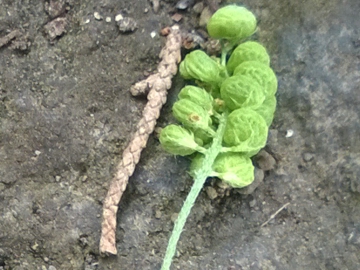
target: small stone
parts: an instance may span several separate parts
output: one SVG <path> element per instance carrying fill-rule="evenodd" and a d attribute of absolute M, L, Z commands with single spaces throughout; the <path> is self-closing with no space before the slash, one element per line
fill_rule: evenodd
<path fill-rule="evenodd" d="M 42 265 L 41 268 L 41 270 L 47 270 L 47 267 L 44 265 Z"/>
<path fill-rule="evenodd" d="M 45 5 L 44 6 L 45 10 L 52 19 L 57 17 L 61 15 L 65 12 L 66 8 L 66 5 L 65 0 L 48 0 L 50 1 L 45 1 Z"/>
<path fill-rule="evenodd" d="M 109 23 L 109 21 L 110 23 L 112 19 L 110 18 L 112 17 L 106 17 L 105 21 Z"/>
<path fill-rule="evenodd" d="M 16 210 L 11 210 L 11 212 L 14 218 L 17 218 L 18 216 L 18 212 L 14 211 Z"/>
<path fill-rule="evenodd" d="M 36 251 L 38 247 L 38 244 L 35 242 L 30 248 L 34 251 Z"/>
<path fill-rule="evenodd" d="M 49 270 L 57 270 L 55 266 L 51 265 L 50 265 L 48 269 Z"/>
<path fill-rule="evenodd" d="M 174 224 L 175 222 L 176 221 L 178 217 L 178 213 L 173 213 L 171 216 L 171 220 Z"/>
<path fill-rule="evenodd" d="M 58 182 L 60 181 L 61 177 L 62 176 L 57 176 L 59 175 L 55 176 L 55 181 Z"/>
<path fill-rule="evenodd" d="M 208 40 L 205 44 L 205 48 L 207 53 L 211 55 L 217 55 L 220 51 L 221 53 L 221 44 L 220 40 L 210 39 L 212 40 Z M 202 44 L 200 38 L 198 42 L 200 44 Z"/>
<path fill-rule="evenodd" d="M 313 161 L 314 155 L 311 153 L 304 153 L 303 156 L 303 160 L 307 162 L 311 161 L 312 159 Z"/>
<path fill-rule="evenodd" d="M 205 7 L 201 13 L 199 22 L 199 26 L 204 27 L 206 26 L 209 20 L 212 15 L 212 13 L 209 7 Z"/>
<path fill-rule="evenodd" d="M 274 158 L 274 157 L 264 150 L 262 150 L 256 155 L 255 159 L 257 163 L 262 170 L 267 171 L 274 169 L 275 165 L 276 165 L 276 161 Z"/>
<path fill-rule="evenodd" d="M 100 21 L 101 20 L 103 19 L 99 12 L 94 12 L 94 17 L 95 19 Z"/>
<path fill-rule="evenodd" d="M 203 2 L 199 2 L 197 3 L 193 6 L 193 8 L 194 12 L 198 14 L 201 14 L 202 10 L 203 12 L 204 6 Z"/>
<path fill-rule="evenodd" d="M 230 188 L 230 186 L 226 183 L 223 181 L 216 181 L 215 184 L 220 188 L 225 190 Z"/>
<path fill-rule="evenodd" d="M 195 0 L 181 0 L 177 2 L 176 7 L 177 9 L 184 10 L 188 8 L 194 1 Z"/>
<path fill-rule="evenodd" d="M 145 8 L 144 11 L 145 14 L 148 13 L 149 9 L 147 8 Z"/>
<path fill-rule="evenodd" d="M 44 257 L 43 259 L 46 263 L 47 261 L 48 263 L 49 259 L 48 257 Z"/>
<path fill-rule="evenodd" d="M 155 14 L 158 13 L 160 6 L 159 0 L 150 0 L 150 1 L 152 4 L 153 10 Z"/>
<path fill-rule="evenodd" d="M 213 200 L 218 197 L 218 193 L 217 193 L 216 189 L 210 186 L 209 186 L 205 188 L 205 190 L 208 196 L 211 200 Z"/>
<path fill-rule="evenodd" d="M 256 199 L 254 199 L 249 202 L 249 206 L 252 208 L 255 207 L 256 203 L 257 203 Z"/>
<path fill-rule="evenodd" d="M 39 156 L 41 153 L 42 152 L 38 150 L 34 150 L 36 151 L 34 152 L 36 156 Z"/>
<path fill-rule="evenodd" d="M 160 219 L 162 215 L 162 212 L 160 210 L 156 210 L 155 213 L 155 217 L 156 219 Z"/>
<path fill-rule="evenodd" d="M 287 138 L 291 138 L 294 134 L 294 130 L 290 129 L 288 130 L 287 131 L 285 137 Z"/>
<path fill-rule="evenodd" d="M 177 13 L 176 13 L 171 17 L 173 21 L 177 22 L 181 21 L 183 16 L 181 14 Z"/>
<path fill-rule="evenodd" d="M 62 17 L 60 17 L 53 20 L 45 25 L 44 28 L 46 34 L 50 40 L 50 42 L 52 42 L 58 37 L 62 36 L 66 31 L 67 22 L 66 18 Z"/>
<path fill-rule="evenodd" d="M 137 24 L 135 20 L 133 18 L 129 17 L 125 17 L 122 19 L 117 21 L 117 24 L 119 28 L 119 31 L 124 33 L 131 32 L 135 31 L 137 28 Z"/>
<path fill-rule="evenodd" d="M 115 17 L 115 21 L 117 22 L 123 19 L 123 18 L 122 14 L 117 14 Z"/>
<path fill-rule="evenodd" d="M 152 31 L 150 34 L 151 38 L 157 37 L 155 36 L 157 35 L 156 31 Z"/>

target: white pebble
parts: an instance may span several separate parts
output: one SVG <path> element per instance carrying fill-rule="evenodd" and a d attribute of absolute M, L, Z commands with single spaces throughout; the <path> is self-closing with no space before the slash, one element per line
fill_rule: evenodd
<path fill-rule="evenodd" d="M 38 156 L 41 154 L 41 151 L 37 150 L 35 150 L 35 155 Z"/>
<path fill-rule="evenodd" d="M 150 34 L 151 38 L 153 38 L 158 34 L 154 31 L 152 31 Z"/>
<path fill-rule="evenodd" d="M 111 17 L 106 17 L 105 21 L 107 22 L 111 22 Z"/>
<path fill-rule="evenodd" d="M 94 12 L 94 18 L 97 20 L 102 20 L 102 17 L 99 12 Z"/>
<path fill-rule="evenodd" d="M 294 131 L 292 129 L 288 129 L 290 130 L 287 130 L 285 137 L 288 138 L 292 137 L 294 135 Z"/>
<path fill-rule="evenodd" d="M 115 16 L 115 21 L 117 22 L 123 19 L 123 18 L 122 14 L 119 14 Z"/>

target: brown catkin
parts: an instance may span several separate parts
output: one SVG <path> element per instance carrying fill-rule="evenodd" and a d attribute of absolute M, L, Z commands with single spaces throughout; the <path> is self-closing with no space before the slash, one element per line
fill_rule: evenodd
<path fill-rule="evenodd" d="M 181 59 L 180 48 L 181 50 L 181 35 L 179 30 L 174 26 L 168 34 L 166 43 L 160 54 L 161 61 L 158 66 L 157 72 L 146 79 L 134 85 L 131 89 L 132 95 L 137 95 L 148 92 L 148 101 L 143 111 L 142 118 L 138 124 L 136 131 L 133 135 L 129 144 L 126 148 L 123 153 L 122 159 L 116 168 L 116 172 L 112 180 L 103 205 L 103 218 L 101 230 L 100 245 L 100 254 L 117 254 L 115 232 L 116 234 L 116 218 L 119 202 L 126 188 L 129 178 L 133 174 L 136 165 L 139 161 L 141 152 L 145 147 L 150 134 L 153 132 L 162 107 L 166 101 L 167 93 L 171 86 L 172 77 L 177 73 L 177 66 Z"/>

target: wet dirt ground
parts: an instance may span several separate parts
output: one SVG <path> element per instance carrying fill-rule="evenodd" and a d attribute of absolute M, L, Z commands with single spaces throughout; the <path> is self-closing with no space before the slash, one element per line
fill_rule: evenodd
<path fill-rule="evenodd" d="M 118 256 L 101 258 L 98 251 L 102 203 L 115 167 L 141 115 L 146 99 L 132 98 L 129 92 L 130 86 L 155 70 L 164 39 L 158 35 L 160 29 L 175 22 L 170 17 L 177 12 L 183 16 L 179 24 L 183 29 L 201 31 L 198 25 L 199 16 L 191 6 L 182 11 L 175 9 L 176 1 L 160 1 L 159 12 L 155 14 L 149 1 L 84 0 L 80 1 L 18 1 L 0 0 L 0 39 L 16 29 L 15 37 L 0 44 L 0 269 L 152 269 L 159 269 L 173 224 L 172 219 L 180 209 L 193 181 L 186 173 L 189 161 L 166 154 L 161 148 L 156 136 L 152 136 L 120 204 L 118 216 L 117 240 Z M 210 197 L 205 191 L 200 194 L 182 235 L 172 269 L 359 269 L 360 261 L 360 37 L 360 4 L 359 0 L 273 1 L 258 0 L 241 2 L 255 13 L 259 21 L 259 28 L 255 38 L 268 48 L 279 82 L 277 111 L 266 148 L 277 161 L 275 168 L 266 173 L 264 180 L 252 194 L 243 195 L 233 190 L 225 196 Z M 157 126 L 162 127 L 173 120 L 170 112 L 177 93 L 185 82 L 177 75 Z M 120 13 L 135 19 L 137 30 L 120 34 L 114 16 Z M 265 226 L 260 226 L 286 203 L 290 203 Z"/>

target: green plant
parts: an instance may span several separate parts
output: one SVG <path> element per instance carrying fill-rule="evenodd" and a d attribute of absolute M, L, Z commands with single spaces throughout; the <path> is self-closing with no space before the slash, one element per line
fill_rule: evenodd
<path fill-rule="evenodd" d="M 201 50 L 196 50 L 188 54 L 180 65 L 180 73 L 185 79 L 194 80 L 204 88 L 193 86 L 185 86 L 178 95 L 179 99 L 173 106 L 173 115 L 183 126 L 171 125 L 164 128 L 160 134 L 160 142 L 165 150 L 176 155 L 189 156 L 192 160 L 190 173 L 194 179 L 194 183 L 188 196 L 179 214 L 169 241 L 161 270 L 169 270 L 181 232 L 192 207 L 207 177 L 217 177 L 233 188 L 242 188 L 252 183 L 254 179 L 254 167 L 250 158 L 265 146 L 268 133 L 268 128 L 272 121 L 276 106 L 275 94 L 277 87 L 277 80 L 275 74 L 269 66 L 270 58 L 262 44 L 252 41 L 240 42 L 253 34 L 256 29 L 256 20 L 254 15 L 245 8 L 234 5 L 230 5 L 220 9 L 211 17 L 207 27 L 210 36 L 220 40 L 222 45 L 221 59 L 211 57 Z"/>

